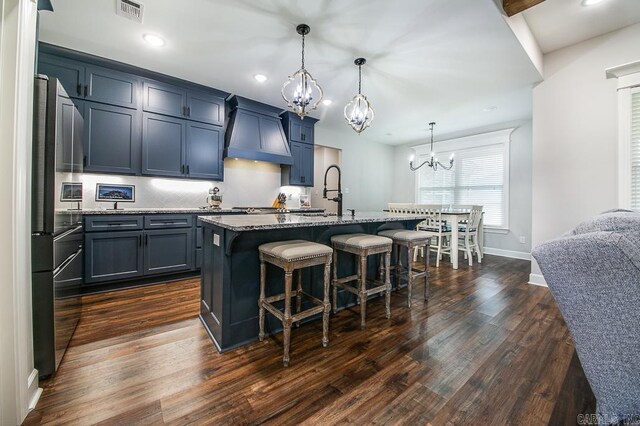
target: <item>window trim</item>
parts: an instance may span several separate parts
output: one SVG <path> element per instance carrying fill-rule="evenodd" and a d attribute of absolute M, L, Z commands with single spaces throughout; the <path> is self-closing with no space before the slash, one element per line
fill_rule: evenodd
<path fill-rule="evenodd" d="M 617 79 L 618 104 L 618 204 L 618 208 L 630 209 L 632 197 L 631 192 L 631 107 L 631 94 L 640 89 L 640 61 L 636 61 L 607 69 L 606 74 L 607 79 Z"/>
<path fill-rule="evenodd" d="M 510 152 L 511 136 L 516 128 L 510 128 L 502 130 L 479 134 L 458 138 L 434 142 L 434 153 L 457 151 L 475 148 L 479 148 L 485 146 L 502 144 L 504 152 L 504 174 L 503 178 L 504 200 L 504 226 L 499 227 L 484 225 L 484 229 L 501 233 L 508 233 L 510 229 Z M 430 144 L 417 145 L 410 147 L 414 150 L 415 158 L 419 159 L 421 155 L 430 155 Z M 414 177 L 414 201 L 419 199 L 419 171 L 416 171 Z"/>

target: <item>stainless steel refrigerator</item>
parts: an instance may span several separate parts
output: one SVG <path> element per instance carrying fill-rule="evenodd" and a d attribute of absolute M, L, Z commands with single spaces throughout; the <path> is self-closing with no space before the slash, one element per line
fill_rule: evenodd
<path fill-rule="evenodd" d="M 83 279 L 83 238 L 82 217 L 80 208 L 82 199 L 83 119 L 78 109 L 57 79 L 44 76 L 36 76 L 34 91 L 34 105 L 32 199 L 32 283 L 34 346 L 34 361 L 40 377 L 45 378 L 54 374 L 60 363 L 79 320 L 81 311 L 80 291 Z"/>

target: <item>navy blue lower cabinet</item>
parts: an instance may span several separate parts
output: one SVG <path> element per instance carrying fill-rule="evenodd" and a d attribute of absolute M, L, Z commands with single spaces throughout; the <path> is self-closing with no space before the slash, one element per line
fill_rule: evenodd
<path fill-rule="evenodd" d="M 126 174 L 140 174 L 140 149 L 141 143 L 140 116 L 138 111 L 122 107 L 106 105 L 84 101 L 84 171 Z"/>
<path fill-rule="evenodd" d="M 150 230 L 144 232 L 144 274 L 160 274 L 172 272 L 187 271 L 193 269 L 194 253 L 192 238 L 193 232 L 193 228 L 186 228 L 182 229 Z"/>
<path fill-rule="evenodd" d="M 142 160 L 142 174 L 149 175 L 177 177 L 181 177 L 186 173 L 185 156 L 186 124 L 185 120 L 144 112 L 143 117 Z"/>
<path fill-rule="evenodd" d="M 194 122 L 187 122 L 186 173 L 187 177 L 194 178 L 215 180 L 219 181 L 223 179 L 223 155 L 224 145 L 223 132 L 221 127 Z"/>
<path fill-rule="evenodd" d="M 95 283 L 139 277 L 143 275 L 143 231 L 121 231 L 119 232 L 98 232 L 85 234 L 85 283 Z"/>

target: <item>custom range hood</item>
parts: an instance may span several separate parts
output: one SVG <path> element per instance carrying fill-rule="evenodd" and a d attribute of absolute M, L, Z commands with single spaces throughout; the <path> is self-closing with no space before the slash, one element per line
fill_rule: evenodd
<path fill-rule="evenodd" d="M 270 162 L 285 165 L 292 165 L 293 161 L 288 143 L 285 136 L 279 115 L 282 109 L 238 96 L 234 96 L 229 100 L 231 108 L 230 119 L 225 137 L 225 144 L 224 157 L 228 157 Z"/>

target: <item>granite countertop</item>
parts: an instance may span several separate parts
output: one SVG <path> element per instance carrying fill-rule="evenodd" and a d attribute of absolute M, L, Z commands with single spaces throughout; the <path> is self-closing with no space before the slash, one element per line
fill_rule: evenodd
<path fill-rule="evenodd" d="M 210 208 L 124 208 L 119 210 L 107 209 L 84 209 L 80 211 L 76 210 L 73 212 L 85 215 L 126 215 L 163 214 L 187 214 L 210 215 L 215 215 L 235 213 L 243 213 L 245 210 L 229 208 L 224 208 L 217 210 Z M 317 208 L 294 208 L 288 209 L 287 213 L 308 212 L 323 212 L 325 209 Z M 267 212 L 254 215 L 267 215 L 276 214 Z"/>
<path fill-rule="evenodd" d="M 220 210 L 197 208 L 124 208 L 119 210 L 95 209 L 84 209 L 80 212 L 84 215 L 123 215 L 146 214 L 209 214 L 232 213 L 242 213 L 242 210 L 232 209 L 220 209 Z"/>
<path fill-rule="evenodd" d="M 244 215 L 228 216 L 219 215 L 209 216 L 200 216 L 199 219 L 206 224 L 210 224 L 234 231 L 244 231 L 278 229 L 319 226 L 343 225 L 364 223 L 381 222 L 393 222 L 409 220 L 423 220 L 426 216 L 415 214 L 405 214 L 382 212 L 365 212 L 361 213 L 356 213 L 355 218 L 348 214 L 340 218 L 336 216 L 305 216 L 297 214 Z"/>

